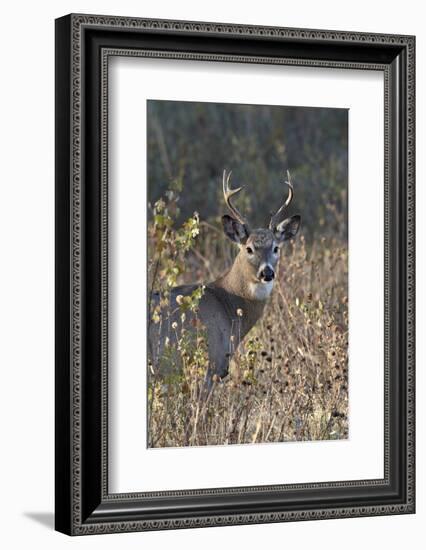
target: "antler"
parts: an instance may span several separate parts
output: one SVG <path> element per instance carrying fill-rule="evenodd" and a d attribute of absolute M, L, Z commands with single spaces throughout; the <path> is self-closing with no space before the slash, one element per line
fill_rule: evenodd
<path fill-rule="evenodd" d="M 235 195 L 239 193 L 243 188 L 243 186 L 236 189 L 230 189 L 229 184 L 230 177 L 232 172 L 230 171 L 226 176 L 226 170 L 224 170 L 223 175 L 223 192 L 226 204 L 228 207 L 232 215 L 243 225 L 248 225 L 247 221 L 231 202 L 231 198 Z"/>
<path fill-rule="evenodd" d="M 272 215 L 269 225 L 269 229 L 274 230 L 277 226 L 280 221 L 281 215 L 285 209 L 289 206 L 293 198 L 294 192 L 289 170 L 287 170 L 287 178 L 288 178 L 285 182 L 288 186 L 288 195 L 283 205 L 278 209 L 276 213 Z"/>

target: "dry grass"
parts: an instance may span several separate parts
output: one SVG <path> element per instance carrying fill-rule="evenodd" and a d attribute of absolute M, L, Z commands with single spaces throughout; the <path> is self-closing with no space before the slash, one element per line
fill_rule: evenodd
<path fill-rule="evenodd" d="M 323 238 L 308 247 L 301 235 L 283 249 L 279 271 L 272 296 L 264 316 L 246 338 L 232 361 L 230 375 L 221 382 L 217 382 L 207 398 L 203 397 L 203 370 L 198 363 L 190 362 L 182 373 L 166 380 L 150 375 L 148 392 L 149 426 L 149 447 L 169 447 L 314 440 L 341 439 L 348 437 L 348 323 L 347 282 L 348 259 L 346 243 L 333 238 Z M 204 227 L 197 242 L 197 247 L 191 251 L 186 264 L 187 269 L 179 282 L 210 281 L 229 265 L 231 247 L 214 228 Z"/>

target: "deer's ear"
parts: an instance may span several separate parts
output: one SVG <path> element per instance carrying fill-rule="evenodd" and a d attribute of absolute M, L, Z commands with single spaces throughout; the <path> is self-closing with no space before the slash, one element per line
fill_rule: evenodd
<path fill-rule="evenodd" d="M 286 219 L 279 224 L 274 231 L 276 240 L 277 239 L 279 243 L 281 243 L 294 237 L 297 233 L 300 227 L 301 221 L 301 215 L 295 215 Z"/>
<path fill-rule="evenodd" d="M 223 215 L 222 220 L 223 228 L 226 235 L 233 241 L 239 244 L 244 244 L 248 238 L 249 234 L 247 227 L 239 222 L 239 221 L 228 215 Z"/>

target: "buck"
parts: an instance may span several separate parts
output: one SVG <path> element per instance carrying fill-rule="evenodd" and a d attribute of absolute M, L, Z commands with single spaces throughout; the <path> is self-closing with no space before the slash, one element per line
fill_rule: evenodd
<path fill-rule="evenodd" d="M 288 218 L 284 217 L 286 209 L 290 204 L 294 194 L 289 172 L 287 171 L 288 194 L 285 201 L 271 218 L 267 228 L 251 229 L 247 220 L 230 200 L 244 188 L 231 189 L 229 184 L 231 173 L 223 172 L 223 191 L 225 202 L 231 215 L 225 214 L 222 218 L 223 229 L 227 237 L 240 248 L 231 267 L 223 276 L 205 285 L 203 294 L 200 301 L 197 314 L 207 331 L 209 363 L 208 381 L 215 375 L 221 379 L 227 376 L 232 355 L 247 334 L 262 316 L 268 299 L 273 289 L 275 274 L 280 255 L 280 249 L 284 242 L 294 237 L 299 230 L 301 219 L 300 215 L 294 215 Z M 169 346 L 174 345 L 180 329 L 184 326 L 189 330 L 194 330 L 190 317 L 186 316 L 182 325 L 179 304 L 183 296 L 190 295 L 200 284 L 178 286 L 172 289 L 169 305 L 166 312 L 162 311 L 162 323 L 149 323 L 149 339 L 152 367 L 155 371 L 167 340 Z M 158 296 L 153 296 L 154 302 L 159 300 Z"/>

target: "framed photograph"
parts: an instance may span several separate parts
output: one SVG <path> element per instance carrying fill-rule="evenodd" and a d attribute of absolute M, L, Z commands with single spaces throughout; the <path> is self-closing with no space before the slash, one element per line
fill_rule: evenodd
<path fill-rule="evenodd" d="M 56 20 L 56 530 L 73 535 L 415 513 L 414 391 L 414 307 L 415 37 L 390 35 L 72 14 Z"/>

